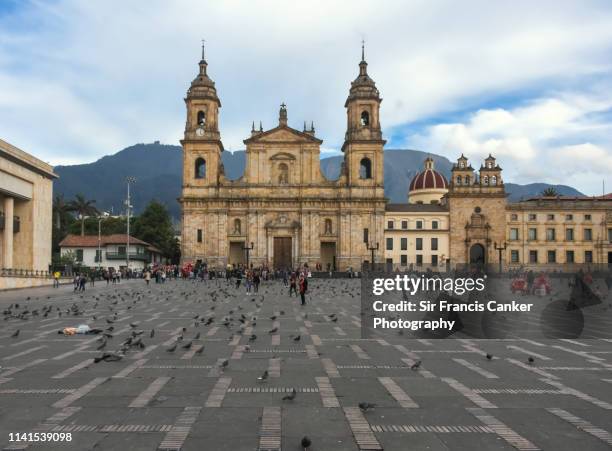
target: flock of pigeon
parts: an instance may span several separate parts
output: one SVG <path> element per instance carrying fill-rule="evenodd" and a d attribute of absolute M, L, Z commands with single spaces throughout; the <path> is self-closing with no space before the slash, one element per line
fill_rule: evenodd
<path fill-rule="evenodd" d="M 98 335 L 96 349 L 101 353 L 93 358 L 93 363 L 121 361 L 130 351 L 141 351 L 147 347 L 145 340 L 155 338 L 156 329 L 144 330 L 137 321 L 129 322 L 129 332 L 121 338 L 117 337 L 116 323 L 126 315 L 132 315 L 138 307 L 149 307 L 155 302 L 171 303 L 176 293 L 172 287 L 163 287 L 157 290 L 129 288 L 80 294 L 76 303 L 73 296 L 67 298 L 69 305 L 62 307 L 48 296 L 46 304 L 39 308 L 30 308 L 30 296 L 21 303 L 13 303 L 3 310 L 4 321 L 21 322 L 55 315 L 59 318 L 69 318 L 79 322 L 97 324 L 89 330 Z M 203 355 L 205 348 L 202 341 L 200 328 L 216 325 L 225 329 L 230 340 L 236 335 L 243 336 L 248 326 L 253 330 L 257 327 L 258 315 L 266 299 L 266 295 L 274 290 L 285 294 L 287 289 L 280 284 L 263 285 L 260 293 L 246 296 L 242 292 L 229 286 L 222 280 L 207 282 L 206 297 L 198 284 L 185 284 L 179 296 L 187 302 L 180 306 L 184 309 L 190 304 L 200 313 L 193 312 L 171 344 L 164 351 L 171 354 L 179 349 L 190 350 L 197 343 L 198 347 L 194 354 Z M 318 281 L 330 299 L 340 295 L 354 297 L 358 295 L 347 282 Z M 249 333 L 246 344 L 242 349 L 248 353 L 258 338 L 257 334 Z M 281 398 L 281 402 L 294 402 L 298 392 L 293 388 L 290 393 Z M 375 404 L 363 401 L 357 405 L 364 412 L 376 408 Z M 229 365 L 229 359 L 220 359 L 217 364 L 220 371 L 225 371 Z M 303 437 L 300 444 L 303 449 L 309 449 L 313 442 L 307 437 Z M 268 381 L 269 375 L 267 370 L 256 379 L 262 383 Z M 332 313 L 327 315 L 327 321 L 338 323 L 338 314 Z M 417 359 L 410 367 L 413 371 L 419 371 L 422 361 Z M 281 310 L 268 318 L 273 322 L 286 313 Z M 20 335 L 20 329 L 16 328 L 9 339 L 17 339 Z M 266 332 L 270 335 L 277 333 L 279 328 L 274 326 Z M 290 336 L 295 343 L 301 342 L 300 334 Z M 492 361 L 495 357 L 487 352 L 486 359 Z M 536 360 L 530 356 L 527 363 L 534 364 Z M 316 291 L 317 285 L 313 283 L 310 291 Z M 302 318 L 307 319 L 309 314 L 302 312 Z M 217 315 L 223 309 L 226 313 Z"/>

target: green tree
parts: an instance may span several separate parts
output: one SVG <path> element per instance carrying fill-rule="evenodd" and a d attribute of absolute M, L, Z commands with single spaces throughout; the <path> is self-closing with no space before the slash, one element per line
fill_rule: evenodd
<path fill-rule="evenodd" d="M 66 236 L 67 232 L 74 221 L 74 218 L 71 213 L 73 212 L 71 204 L 65 200 L 63 195 L 58 195 L 54 197 L 52 206 L 53 212 L 52 244 L 53 252 L 59 252 L 59 242 Z"/>
<path fill-rule="evenodd" d="M 126 217 L 109 217 L 107 218 L 103 218 L 100 225 L 101 235 L 122 234 L 126 233 Z M 87 217 L 84 221 L 84 225 L 85 235 L 98 235 L 98 217 Z M 74 221 L 68 230 L 69 233 L 74 234 L 79 234 L 81 229 L 81 221 Z M 131 218 L 131 224 L 134 224 L 134 218 Z"/>
<path fill-rule="evenodd" d="M 171 218 L 165 206 L 156 200 L 152 200 L 141 214 L 134 221 L 132 230 L 132 234 L 137 238 L 147 242 L 160 249 L 163 256 L 176 262 L 180 254 L 178 243 L 174 236 L 174 231 Z"/>
<path fill-rule="evenodd" d="M 94 200 L 88 200 L 81 194 L 77 194 L 74 200 L 69 203 L 71 209 L 77 214 L 77 218 L 80 220 L 81 226 L 81 236 L 85 236 L 85 220 L 87 216 L 95 216 L 99 214 L 98 210 L 94 205 L 96 201 Z"/>
<path fill-rule="evenodd" d="M 557 190 L 553 187 L 552 186 L 545 189 L 541 192 L 541 196 L 548 197 L 557 197 L 559 194 Z"/>

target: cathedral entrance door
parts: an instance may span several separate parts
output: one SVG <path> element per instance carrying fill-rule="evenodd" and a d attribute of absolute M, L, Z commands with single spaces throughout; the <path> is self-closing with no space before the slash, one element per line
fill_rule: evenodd
<path fill-rule="evenodd" d="M 292 237 L 274 237 L 274 267 L 277 269 L 292 268 Z"/>
<path fill-rule="evenodd" d="M 485 263 L 485 251 L 484 247 L 480 244 L 474 244 L 470 249 L 470 263 L 473 264 L 484 265 Z"/>

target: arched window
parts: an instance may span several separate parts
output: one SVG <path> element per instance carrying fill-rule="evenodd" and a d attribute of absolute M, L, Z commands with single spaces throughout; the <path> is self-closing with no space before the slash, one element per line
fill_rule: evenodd
<path fill-rule="evenodd" d="M 496 186 L 497 184 L 497 178 L 494 174 L 491 178 L 491 185 Z"/>
<path fill-rule="evenodd" d="M 200 110 L 197 114 L 197 122 L 199 126 L 203 126 L 205 125 L 206 119 L 205 112 Z"/>
<path fill-rule="evenodd" d="M 457 176 L 456 179 L 456 183 L 457 185 L 461 185 L 462 184 L 462 180 L 461 176 Z"/>
<path fill-rule="evenodd" d="M 489 185 L 489 178 L 488 176 L 484 176 L 483 180 L 483 184 L 485 185 Z"/>
<path fill-rule="evenodd" d="M 471 176 L 467 175 L 465 177 L 465 185 L 470 185 L 470 177 Z"/>
<path fill-rule="evenodd" d="M 369 126 L 370 121 L 369 114 L 367 111 L 363 111 L 361 114 L 361 125 L 364 126 Z"/>
<path fill-rule="evenodd" d="M 370 159 L 366 158 L 363 158 L 360 162 L 360 178 L 363 179 L 371 179 L 372 177 L 372 172 L 371 163 Z"/>
<path fill-rule="evenodd" d="M 288 184 L 289 182 L 289 172 L 287 164 L 281 162 L 278 166 L 278 183 L 281 184 Z"/>
<path fill-rule="evenodd" d="M 235 219 L 234 222 L 234 234 L 241 234 L 241 220 L 239 219 Z"/>
<path fill-rule="evenodd" d="M 206 163 L 204 159 L 202 158 L 197 158 L 195 162 L 195 178 L 198 179 L 202 179 L 206 178 Z"/>
<path fill-rule="evenodd" d="M 331 219 L 325 219 L 325 223 L 324 221 L 325 227 L 325 234 L 332 234 L 332 223 Z"/>

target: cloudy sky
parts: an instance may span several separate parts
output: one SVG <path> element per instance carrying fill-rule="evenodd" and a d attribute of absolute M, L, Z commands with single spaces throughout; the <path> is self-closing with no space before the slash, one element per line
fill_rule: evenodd
<path fill-rule="evenodd" d="M 222 102 L 221 131 L 226 149 L 241 150 L 253 120 L 262 121 L 266 129 L 276 125 L 280 102 L 288 104 L 289 124 L 300 129 L 304 120 L 314 121 L 319 136 L 324 140 L 324 155 L 337 154 L 343 139 L 346 118 L 343 106 L 360 57 L 360 40 L 365 39 L 369 71 L 383 94 L 382 121 L 389 148 L 412 148 L 440 154 L 454 160 L 462 152 L 477 162 L 490 152 L 499 157 L 507 181 L 526 183 L 535 181 L 569 184 L 588 194 L 601 194 L 603 179 L 610 192 L 612 183 L 612 4 L 608 1 L 384 1 L 218 1 L 190 0 L 166 1 L 0 0 L 0 137 L 55 165 L 90 162 L 138 142 L 179 143 L 185 120 L 183 97 L 197 70 L 201 38 L 206 39 L 209 73 L 215 81 Z"/>

